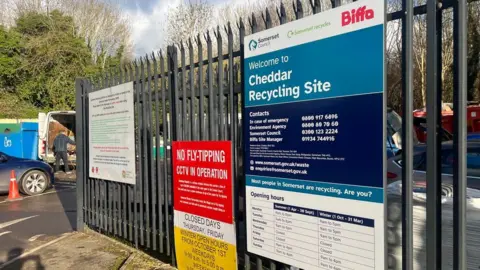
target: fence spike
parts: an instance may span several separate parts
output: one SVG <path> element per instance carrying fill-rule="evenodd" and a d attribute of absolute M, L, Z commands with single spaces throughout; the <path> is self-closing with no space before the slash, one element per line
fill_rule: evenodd
<path fill-rule="evenodd" d="M 188 41 L 188 43 L 189 49 L 193 48 L 192 38 L 190 37 Z"/>
<path fill-rule="evenodd" d="M 245 25 L 242 18 L 240 18 L 238 24 L 238 28 L 240 29 L 245 28 Z"/>
<path fill-rule="evenodd" d="M 177 47 L 174 45 L 170 45 L 172 46 L 168 46 L 167 51 L 167 55 L 168 53 L 169 57 L 174 58 L 174 57 L 177 52 L 176 53 Z"/>
<path fill-rule="evenodd" d="M 213 33 L 216 39 L 217 37 L 217 40 L 219 36 L 218 36 L 220 33 L 220 27 L 221 26 L 217 25 L 217 29 L 215 29 L 217 30 L 213 29 Z"/>
<path fill-rule="evenodd" d="M 196 41 L 198 45 L 201 45 L 202 43 L 201 36 L 199 33 L 196 38 Z"/>
<path fill-rule="evenodd" d="M 303 17 L 303 8 L 302 1 L 300 0 L 295 1 L 297 2 L 295 12 L 296 18 L 297 20 Z"/>
<path fill-rule="evenodd" d="M 280 10 L 281 18 L 280 17 L 281 22 L 286 23 L 287 19 L 286 7 L 285 6 L 283 2 L 282 2 L 280 6 Z"/>
<path fill-rule="evenodd" d="M 220 26 L 217 26 L 217 40 L 222 40 L 222 36 L 220 28 Z"/>
<path fill-rule="evenodd" d="M 231 24 L 229 21 L 226 28 L 227 28 L 227 35 L 233 34 L 233 30 L 232 29 Z"/>
<path fill-rule="evenodd" d="M 281 18 L 281 12 L 280 8 L 276 8 L 275 11 L 276 14 L 280 22 Z M 283 2 L 280 3 L 283 4 Z"/>
<path fill-rule="evenodd" d="M 272 21 L 269 9 L 267 8 L 266 7 L 265 14 L 265 24 L 266 28 L 271 28 L 272 26 Z"/>
<path fill-rule="evenodd" d="M 252 13 L 251 22 L 251 28 L 252 32 L 255 32 L 257 28 L 257 24 L 256 20 L 255 15 L 256 14 Z"/>
<path fill-rule="evenodd" d="M 321 1 L 319 0 L 313 0 L 310 2 L 312 9 L 313 13 L 315 14 L 321 12 Z"/>
<path fill-rule="evenodd" d="M 212 41 L 211 38 L 210 32 L 208 29 L 206 33 L 205 36 L 206 34 L 205 38 L 207 42 L 208 43 Z"/>
<path fill-rule="evenodd" d="M 156 61 L 155 53 L 152 51 L 151 56 L 152 61 Z"/>

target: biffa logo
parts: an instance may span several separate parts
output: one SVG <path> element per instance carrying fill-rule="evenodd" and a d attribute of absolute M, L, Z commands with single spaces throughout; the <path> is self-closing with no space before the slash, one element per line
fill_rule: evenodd
<path fill-rule="evenodd" d="M 350 11 L 346 11 L 342 13 L 342 26 L 346 26 L 352 24 L 365 21 L 366 20 L 370 20 L 374 18 L 375 16 L 374 11 L 373 9 L 369 9 L 368 10 L 366 6 L 364 6 L 357 9 L 353 9 Z"/>

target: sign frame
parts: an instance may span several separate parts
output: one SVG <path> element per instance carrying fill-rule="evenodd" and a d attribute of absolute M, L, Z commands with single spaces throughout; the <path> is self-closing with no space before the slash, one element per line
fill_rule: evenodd
<path fill-rule="evenodd" d="M 120 85 L 113 86 L 88 93 L 88 162 L 89 166 L 88 171 L 90 178 L 96 178 L 116 182 L 135 185 L 137 178 L 136 146 L 135 125 L 135 102 L 133 82 L 128 82 Z M 92 125 L 94 122 L 93 117 L 95 113 L 94 106 L 103 107 L 99 109 L 102 114 L 95 116 L 100 118 L 99 122 L 95 128 L 98 133 L 97 145 L 112 139 L 107 133 L 103 128 L 109 128 L 109 132 L 114 133 L 119 131 L 127 135 L 113 135 L 114 141 L 125 145 L 115 146 L 99 146 L 99 148 L 105 150 L 94 150 L 94 139 L 92 135 Z M 124 114 L 123 118 L 113 118 L 119 122 L 119 125 L 101 126 L 101 121 L 108 120 L 108 115 L 118 115 Z M 105 151 L 105 156 L 101 156 L 98 165 L 94 160 L 98 154 Z M 117 153 L 124 154 L 124 158 L 119 158 L 109 155 L 109 153 Z M 104 110 L 117 110 L 105 114 Z M 100 99 L 104 99 L 106 104 L 100 104 Z M 113 162 L 116 164 L 107 164 L 107 162 Z M 97 104 L 92 101 L 99 100 Z M 115 158 L 113 160 L 107 158 Z"/>
<path fill-rule="evenodd" d="M 202 267 L 221 269 L 237 269 L 238 264 L 237 253 L 237 243 L 235 215 L 235 201 L 233 197 L 234 191 L 233 150 L 231 141 L 173 141 L 172 146 L 172 167 L 173 173 L 172 178 L 175 237 L 174 241 L 177 266 L 180 270 Z M 204 248 L 196 248 L 194 243 L 203 244 Z M 199 252 L 206 254 L 202 259 Z M 217 250 L 212 254 L 208 254 L 212 250 Z M 229 183 L 223 183 L 225 179 Z"/>
<path fill-rule="evenodd" d="M 387 85 L 385 56 L 386 48 L 386 31 L 388 19 L 387 18 L 387 5 L 383 3 L 383 8 L 381 16 L 383 17 L 383 43 L 382 47 L 383 51 L 383 71 L 382 78 L 383 82 L 382 115 L 382 142 L 386 141 L 387 135 L 386 131 L 387 121 L 386 112 L 387 114 L 387 95 L 385 90 Z M 252 35 L 257 35 L 260 33 L 270 33 L 271 30 L 276 28 L 269 28 L 264 31 L 255 33 L 249 36 L 245 36 L 244 39 L 245 48 L 242 57 L 243 72 L 242 87 L 242 96 L 243 100 L 242 109 L 242 115 L 246 116 L 242 118 L 242 123 L 244 131 L 244 136 L 245 144 L 249 137 L 247 134 L 249 125 L 247 116 L 246 118 L 247 109 L 246 103 L 247 87 L 248 83 L 246 75 L 246 71 L 248 68 L 245 63 L 246 56 L 245 52 L 252 50 L 251 45 L 248 41 Z M 388 266 L 388 254 L 385 250 L 388 244 L 387 241 L 387 203 L 387 195 L 385 191 L 387 185 L 387 181 L 386 177 L 383 177 L 383 192 L 382 196 L 383 202 L 383 243 L 384 247 L 383 258 L 383 267 Z M 246 145 L 243 150 L 244 178 L 245 183 L 244 187 L 244 193 L 246 197 L 243 204 L 245 210 L 246 219 L 245 226 L 248 227 L 248 218 L 247 213 L 248 209 L 247 196 L 247 166 L 249 166 L 249 158 Z M 382 145 L 382 167 L 383 176 L 385 176 L 387 171 L 387 162 L 386 147 L 384 143 Z M 363 0 L 341 6 L 337 9 L 344 9 L 357 5 L 367 5 L 372 2 Z M 248 242 L 250 241 L 248 233 L 246 228 L 246 236 L 245 249 L 247 253 L 251 253 L 248 248 L 249 246 Z M 316 16 L 320 19 L 323 13 L 319 13 L 311 16 Z M 301 20 L 308 19 L 310 16 L 300 19 Z M 290 23 L 289 23 L 281 25 L 282 26 L 289 25 Z M 258 46 L 258 41 L 253 45 Z M 267 52 L 269 53 L 275 52 L 275 50 Z M 264 257 L 266 255 L 257 254 Z M 294 23 L 300 20 L 290 22 Z"/>

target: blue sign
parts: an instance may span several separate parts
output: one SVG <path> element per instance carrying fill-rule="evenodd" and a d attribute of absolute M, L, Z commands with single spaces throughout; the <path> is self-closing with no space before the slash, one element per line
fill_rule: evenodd
<path fill-rule="evenodd" d="M 333 269 L 337 267 L 355 269 L 384 269 L 384 155 L 385 151 L 384 58 L 384 1 L 359 1 L 348 5 L 246 37 L 244 72 L 245 87 L 244 98 L 244 122 L 247 217 L 247 247 L 250 252 L 306 269 Z M 297 245 L 304 234 L 305 245 Z M 286 209 L 279 209 L 278 205 L 286 205 Z"/>

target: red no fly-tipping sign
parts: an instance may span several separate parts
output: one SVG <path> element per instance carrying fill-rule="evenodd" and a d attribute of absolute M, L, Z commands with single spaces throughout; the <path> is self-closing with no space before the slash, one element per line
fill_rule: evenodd
<path fill-rule="evenodd" d="M 231 224 L 233 223 L 232 204 L 232 168 L 231 145 L 231 141 L 181 141 L 172 143 L 174 176 L 174 209 L 180 211 L 197 215 Z"/>

